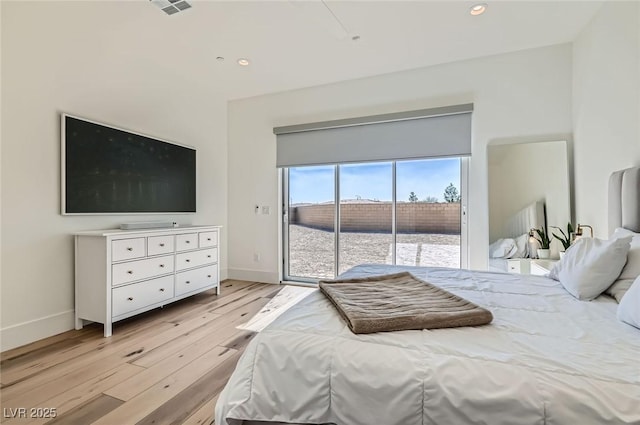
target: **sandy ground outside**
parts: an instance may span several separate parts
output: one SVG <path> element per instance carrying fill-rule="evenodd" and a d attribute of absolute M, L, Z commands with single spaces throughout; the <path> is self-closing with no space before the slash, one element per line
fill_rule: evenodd
<path fill-rule="evenodd" d="M 290 276 L 301 277 L 334 278 L 334 233 L 298 225 L 290 225 L 289 241 L 290 245 Z M 396 264 L 403 265 L 446 267 L 460 267 L 460 235 L 436 234 L 412 234 L 397 234 Z M 344 232 L 340 235 L 340 273 L 356 265 L 366 263 L 391 264 L 392 252 L 392 237 L 390 233 Z"/>

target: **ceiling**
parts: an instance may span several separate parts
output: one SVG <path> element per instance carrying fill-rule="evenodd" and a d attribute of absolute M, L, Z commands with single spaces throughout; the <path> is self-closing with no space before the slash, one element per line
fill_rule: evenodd
<path fill-rule="evenodd" d="M 58 45 L 68 46 L 83 55 L 85 63 L 93 61 L 103 67 L 113 67 L 114 74 L 121 73 L 123 63 L 129 78 L 151 78 L 159 84 L 171 81 L 189 81 L 208 91 L 233 99 L 312 86 L 489 55 L 572 41 L 601 6 L 602 1 L 488 1 L 488 11 L 476 17 L 469 15 L 470 1 L 319 1 L 190 1 L 192 8 L 170 16 L 146 0 L 124 1 L 109 1 L 83 2 L 44 2 L 39 28 Z M 235 61 L 242 57 L 251 60 L 250 66 L 240 67 Z"/>

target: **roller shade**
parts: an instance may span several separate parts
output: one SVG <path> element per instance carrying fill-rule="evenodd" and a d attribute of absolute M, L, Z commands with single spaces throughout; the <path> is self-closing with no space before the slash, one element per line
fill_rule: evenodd
<path fill-rule="evenodd" d="M 277 138 L 277 167 L 286 167 L 356 162 L 454 156 L 469 156 L 471 152 L 471 120 L 472 104 L 446 107 L 324 122 L 273 128 Z"/>

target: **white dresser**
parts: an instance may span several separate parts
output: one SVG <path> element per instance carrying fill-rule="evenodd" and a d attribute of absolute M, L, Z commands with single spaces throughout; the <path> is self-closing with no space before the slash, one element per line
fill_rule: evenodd
<path fill-rule="evenodd" d="M 176 228 L 133 230 L 102 230 L 75 233 L 75 315 L 76 329 L 81 329 L 85 320 L 104 324 L 104 337 L 112 334 L 112 323 L 117 321 L 172 302 L 206 290 L 216 288 L 219 295 L 219 240 L 220 226 L 184 226 Z"/>

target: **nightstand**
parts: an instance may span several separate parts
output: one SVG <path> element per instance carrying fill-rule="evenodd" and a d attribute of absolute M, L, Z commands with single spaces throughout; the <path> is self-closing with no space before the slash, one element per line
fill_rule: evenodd
<path fill-rule="evenodd" d="M 516 258 L 518 259 L 507 259 L 507 270 L 509 273 L 524 274 L 530 274 L 530 259 Z"/>
<path fill-rule="evenodd" d="M 560 260 L 556 259 L 531 259 L 530 262 L 530 274 L 535 275 L 545 275 L 549 273 L 554 266 Z"/>
<path fill-rule="evenodd" d="M 544 275 L 548 273 L 559 260 L 555 259 L 530 259 L 528 258 L 524 259 L 521 258 L 517 259 L 507 259 L 507 269 L 509 273 L 540 275 Z"/>

